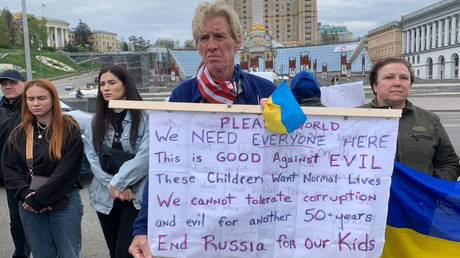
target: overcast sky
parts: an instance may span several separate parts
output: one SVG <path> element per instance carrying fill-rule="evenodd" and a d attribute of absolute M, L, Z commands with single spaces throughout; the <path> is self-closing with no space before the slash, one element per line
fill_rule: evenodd
<path fill-rule="evenodd" d="M 194 9 L 200 0 L 26 0 L 28 13 L 37 16 L 43 16 L 64 20 L 70 23 L 70 28 L 74 28 L 80 19 L 89 25 L 92 30 L 102 30 L 117 33 L 119 39 L 127 40 L 130 35 L 141 36 L 153 43 L 158 38 L 169 38 L 178 39 L 182 42 L 187 39 L 192 39 L 191 21 Z M 397 19 L 402 15 L 410 13 L 439 1 L 431 0 L 318 0 L 318 22 L 331 25 L 346 25 L 355 38 L 366 34 L 369 30 Z M 12 13 L 21 12 L 21 0 L 1 0 L 0 8 L 8 8 Z"/>

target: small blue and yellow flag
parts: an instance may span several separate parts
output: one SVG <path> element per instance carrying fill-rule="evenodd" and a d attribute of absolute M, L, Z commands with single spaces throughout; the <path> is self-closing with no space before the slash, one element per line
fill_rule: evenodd
<path fill-rule="evenodd" d="M 442 180 L 395 162 L 390 193 L 385 241 L 382 257 L 413 257 L 422 258 L 445 257 L 460 257 L 460 182 Z"/>
<path fill-rule="evenodd" d="M 272 94 L 268 99 L 263 111 L 263 114 L 266 128 L 270 131 L 278 133 L 290 133 L 297 129 L 299 126 L 305 122 L 307 118 L 291 91 L 287 85 L 286 81 L 283 81 L 275 90 Z"/>

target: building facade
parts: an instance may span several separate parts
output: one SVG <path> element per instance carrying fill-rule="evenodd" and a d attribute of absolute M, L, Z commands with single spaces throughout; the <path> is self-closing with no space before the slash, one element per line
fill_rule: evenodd
<path fill-rule="evenodd" d="M 48 38 L 47 43 L 48 47 L 53 47 L 57 49 L 61 49 L 65 48 L 69 41 L 69 33 L 70 31 L 69 26 L 70 24 L 65 21 L 57 19 L 51 18 L 45 18 L 46 20 L 46 26 L 48 33 Z"/>
<path fill-rule="evenodd" d="M 54 47 L 56 49 L 62 49 L 66 46 L 69 41 L 69 35 L 70 31 L 69 27 L 69 23 L 63 20 L 53 18 L 45 17 L 46 23 L 45 25 L 47 29 L 48 37 L 46 44 L 46 46 L 50 47 Z M 22 20 L 22 13 L 16 13 L 12 15 L 14 20 Z M 41 17 L 38 18 L 41 19 Z"/>
<path fill-rule="evenodd" d="M 92 51 L 100 52 L 104 52 L 117 51 L 118 47 L 117 34 L 115 33 L 99 30 L 94 30 L 92 35 L 89 40 L 92 44 Z"/>
<path fill-rule="evenodd" d="M 392 21 L 392 22 L 371 30 L 368 33 L 368 54 L 370 59 L 373 64 L 382 59 L 389 57 L 396 57 L 400 58 L 402 51 L 402 36 L 401 23 L 398 21 Z"/>
<path fill-rule="evenodd" d="M 226 3 L 233 7 L 237 13 L 246 35 L 249 35 L 254 25 L 260 25 L 264 26 L 266 32 L 270 33 L 275 41 L 287 46 L 300 46 L 317 44 L 317 0 L 226 0 Z M 253 16 L 260 15 L 263 17 L 263 24 L 253 24 Z"/>
<path fill-rule="evenodd" d="M 339 26 L 323 25 L 319 23 L 318 30 L 318 42 L 321 43 L 335 43 L 352 41 L 353 37 L 352 32 L 349 31 L 346 26 Z"/>
<path fill-rule="evenodd" d="M 459 34 L 460 22 L 460 0 L 444 0 L 404 16 L 403 15 L 401 20 L 402 28 L 402 56 L 412 64 L 416 76 L 425 79 L 455 79 L 459 78 L 460 32 Z"/>

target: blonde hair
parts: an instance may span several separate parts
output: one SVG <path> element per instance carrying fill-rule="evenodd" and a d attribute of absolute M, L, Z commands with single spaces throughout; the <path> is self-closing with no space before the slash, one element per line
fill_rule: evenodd
<path fill-rule="evenodd" d="M 237 13 L 229 6 L 222 1 L 217 1 L 213 2 L 201 2 L 195 9 L 195 15 L 192 21 L 192 26 L 194 41 L 197 46 L 199 33 L 203 27 L 207 20 L 217 17 L 224 17 L 229 25 L 230 33 L 231 37 L 237 42 L 241 41 L 242 35 L 242 27 L 239 20 Z"/>

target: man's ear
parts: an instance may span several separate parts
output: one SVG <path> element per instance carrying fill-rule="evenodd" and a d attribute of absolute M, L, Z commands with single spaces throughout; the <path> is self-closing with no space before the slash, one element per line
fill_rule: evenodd
<path fill-rule="evenodd" d="M 235 51 L 237 51 L 241 48 L 242 44 L 242 40 L 241 35 L 237 35 L 236 40 L 236 44 L 235 49 L 236 47 Z"/>

